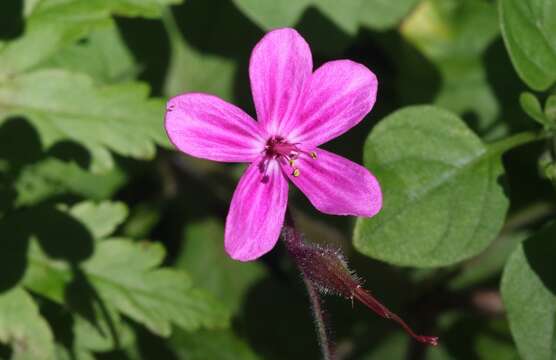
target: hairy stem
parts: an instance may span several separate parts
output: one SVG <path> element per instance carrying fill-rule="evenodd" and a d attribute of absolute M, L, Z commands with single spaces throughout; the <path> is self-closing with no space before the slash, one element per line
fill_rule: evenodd
<path fill-rule="evenodd" d="M 300 271 L 308 294 L 315 323 L 315 325 L 323 360 L 331 360 L 335 359 L 333 342 L 330 336 L 329 329 L 327 325 L 326 316 L 322 307 L 322 301 L 321 296 L 318 290 L 305 273 L 303 269 L 296 262 L 296 265 Z M 283 238 L 289 253 L 291 254 L 292 247 L 303 241 L 299 232 L 296 230 L 294 221 L 289 210 L 287 210 L 284 226 L 284 233 Z"/>

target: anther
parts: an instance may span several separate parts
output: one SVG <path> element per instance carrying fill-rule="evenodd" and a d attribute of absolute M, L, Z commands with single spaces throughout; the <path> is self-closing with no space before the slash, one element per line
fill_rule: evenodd
<path fill-rule="evenodd" d="M 292 175 L 295 177 L 298 177 L 300 174 L 300 170 L 297 168 L 295 168 Z"/>
<path fill-rule="evenodd" d="M 292 167 L 294 167 L 295 162 L 293 161 L 295 160 L 291 159 L 289 161 L 289 165 Z"/>
<path fill-rule="evenodd" d="M 311 153 L 310 151 L 310 155 L 312 159 L 317 159 L 317 155 L 316 152 L 312 151 Z"/>

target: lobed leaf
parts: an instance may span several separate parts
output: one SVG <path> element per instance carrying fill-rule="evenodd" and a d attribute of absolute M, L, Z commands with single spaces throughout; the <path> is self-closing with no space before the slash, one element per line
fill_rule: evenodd
<path fill-rule="evenodd" d="M 394 26 L 417 4 L 418 0 L 398 0 L 394 2 L 386 0 L 347 0 L 340 2 L 332 0 L 300 0 L 295 2 L 284 0 L 268 1 L 246 0 L 234 0 L 235 4 L 248 16 L 261 27 L 268 30 L 279 27 L 292 26 L 298 22 L 307 8 L 312 6 L 318 9 L 331 19 L 345 31 L 351 34 L 355 33 L 360 25 L 367 26 L 374 29 L 383 30 Z"/>
<path fill-rule="evenodd" d="M 212 328 L 221 328 L 227 326 L 228 318 L 227 311 L 212 296 L 193 286 L 191 279 L 186 273 L 168 268 L 158 268 L 164 257 L 164 251 L 162 245 L 145 243 L 135 243 L 129 240 L 119 239 L 110 239 L 97 243 L 92 257 L 81 264 L 79 270 L 94 289 L 100 298 L 123 314 L 146 326 L 149 330 L 161 336 L 169 336 L 173 324 L 190 331 L 203 327 Z M 24 282 L 25 286 L 42 295 L 60 303 L 64 302 L 66 289 L 76 276 L 75 270 L 66 263 L 49 258 L 35 245 L 31 251 L 29 267 Z"/>
<path fill-rule="evenodd" d="M 151 159 L 155 153 L 155 143 L 168 144 L 160 122 L 163 117 L 164 105 L 162 101 L 157 99 L 148 99 L 148 87 L 137 83 L 131 83 L 107 86 L 98 86 L 87 76 L 62 70 L 40 70 L 20 75 L 0 83 L 0 118 L 11 116 L 25 116 L 34 124 L 38 131 L 43 145 L 47 147 L 61 140 L 72 140 L 82 144 L 92 153 L 91 169 L 98 172 L 110 169 L 114 165 L 110 150 L 122 155 L 143 159 Z"/>
<path fill-rule="evenodd" d="M 0 294 L 0 342 L 4 344 L 9 344 L 12 349 L 12 360 L 43 360 L 54 359 L 54 342 L 53 335 L 48 324 L 40 314 L 37 306 L 32 298 L 26 291 L 19 287 L 17 287 Z"/>

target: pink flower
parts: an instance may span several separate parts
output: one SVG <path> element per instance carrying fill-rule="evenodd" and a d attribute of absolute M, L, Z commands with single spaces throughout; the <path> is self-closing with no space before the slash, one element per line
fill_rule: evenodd
<path fill-rule="evenodd" d="M 258 122 L 254 120 L 242 110 L 214 96 L 200 93 L 188 93 L 176 96 L 168 102 L 165 123 L 167 133 L 172 143 L 183 152 L 196 157 L 223 162 L 245 162 L 250 164 L 241 178 L 232 198 L 225 229 L 225 249 L 232 258 L 243 261 L 256 259 L 271 250 L 278 240 L 286 212 L 288 193 L 288 179 L 300 189 L 317 209 L 326 214 L 364 216 L 371 217 L 382 208 L 382 195 L 378 182 L 367 169 L 344 158 L 317 147 L 342 134 L 360 122 L 372 108 L 376 100 L 377 80 L 374 74 L 364 66 L 349 60 L 328 61 L 314 72 L 310 47 L 294 29 L 283 28 L 269 32 L 255 47 L 250 58 L 249 73 Z"/>

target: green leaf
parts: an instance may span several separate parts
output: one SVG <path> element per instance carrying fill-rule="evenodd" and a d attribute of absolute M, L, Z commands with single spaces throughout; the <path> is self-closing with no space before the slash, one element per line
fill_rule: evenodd
<path fill-rule="evenodd" d="M 158 268 L 165 255 L 163 247 L 158 244 L 144 242 L 140 243 L 121 239 L 98 242 L 93 256 L 81 264 L 80 271 L 102 299 L 125 315 L 144 325 L 153 332 L 162 336 L 168 336 L 171 331 L 171 323 L 191 331 L 201 327 L 218 328 L 227 326 L 229 313 L 212 296 L 194 287 L 190 278 L 186 273 L 168 268 Z M 67 263 L 49 258 L 35 245 L 31 251 L 29 267 L 24 282 L 25 286 L 57 302 L 63 303 L 65 290 L 73 280 L 76 274 Z"/>
<path fill-rule="evenodd" d="M 121 316 L 113 307 L 103 303 L 96 302 L 86 311 L 81 312 L 72 306 L 73 313 L 73 347 L 78 351 L 87 351 L 104 352 L 124 347 L 134 342 L 135 339 L 133 331 L 129 325 L 122 321 Z M 88 319 L 83 316 L 85 312 L 89 318 Z"/>
<path fill-rule="evenodd" d="M 553 360 L 556 356 L 556 267 L 554 261 L 554 255 L 556 251 L 556 224 L 552 223 L 520 245 L 511 256 L 505 268 L 501 285 L 501 292 L 507 312 L 511 330 L 519 351 L 524 360 Z"/>
<path fill-rule="evenodd" d="M 261 27 L 268 30 L 275 28 L 295 25 L 309 6 L 314 6 L 320 10 L 343 30 L 351 34 L 355 34 L 360 24 L 379 30 L 391 28 L 399 22 L 419 0 L 398 0 L 394 2 L 386 0 L 345 0 L 340 2 L 332 0 L 299 0 L 294 2 L 286 0 L 265 1 L 249 0 L 234 0 L 235 4 L 248 16 Z"/>
<path fill-rule="evenodd" d="M 280 27 L 293 26 L 300 18 L 305 9 L 311 4 L 312 0 L 299 0 L 294 2 L 287 0 L 264 1 L 256 0 L 233 0 L 233 1 L 239 9 L 261 27 L 267 30 Z"/>
<path fill-rule="evenodd" d="M 548 97 L 545 104 L 545 112 L 546 118 L 548 118 L 555 127 L 556 125 L 556 94 L 555 94 Z"/>
<path fill-rule="evenodd" d="M 50 58 L 61 48 L 72 43 L 86 35 L 99 26 L 111 25 L 110 15 L 156 17 L 160 16 L 164 5 L 180 3 L 181 0 L 91 0 L 86 1 L 76 0 L 45 0 L 32 3 L 27 2 L 25 7 L 26 23 L 26 29 L 23 36 L 13 41 L 4 44 L 0 43 L 0 78 L 27 70 Z"/>
<path fill-rule="evenodd" d="M 34 301 L 28 293 L 21 288 L 17 287 L 0 294 L 0 343 L 9 344 L 12 348 L 12 360 L 34 360 L 53 359 L 54 351 L 54 342 L 52 333 L 46 321 L 42 318 Z"/>
<path fill-rule="evenodd" d="M 229 330 L 225 331 L 200 331 L 192 333 L 183 331 L 176 331 L 172 336 L 170 342 L 174 351 L 179 358 L 191 360 L 203 360 L 207 359 L 230 360 L 253 360 L 260 359 L 248 346 L 245 342 L 240 339 Z"/>
<path fill-rule="evenodd" d="M 166 268 L 157 268 L 164 256 L 164 251 L 161 245 L 146 243 L 137 244 L 130 241 L 120 240 L 108 240 L 99 244 L 94 257 L 84 264 L 83 268 L 97 288 L 100 294 L 114 305 L 122 313 L 142 323 L 155 333 L 162 335 L 170 335 L 170 322 L 188 330 L 195 330 L 202 326 L 209 327 L 223 327 L 227 325 L 228 317 L 227 312 L 209 295 L 193 287 L 191 279 L 186 273 Z"/>
<path fill-rule="evenodd" d="M 47 147 L 60 140 L 72 140 L 81 143 L 90 151 L 92 158 L 91 169 L 95 171 L 105 171 L 113 167 L 113 160 L 109 150 L 122 155 L 142 159 L 151 159 L 155 153 L 155 143 L 168 145 L 162 127 L 164 105 L 161 100 L 148 99 L 148 86 L 136 83 L 131 83 L 108 86 L 98 86 L 87 76 L 60 70 L 42 70 L 21 75 L 0 83 L 0 119 L 9 116 L 26 116 L 36 127 L 40 135 L 43 146 Z"/>
<path fill-rule="evenodd" d="M 237 63 L 232 59 L 198 49 L 188 42 L 186 38 L 182 35 L 174 17 L 171 13 L 164 14 L 164 23 L 170 39 L 172 54 L 165 81 L 164 92 L 169 96 L 174 96 L 181 93 L 191 91 L 214 94 L 228 101 L 234 100 L 234 83 L 236 75 Z M 246 62 L 241 66 L 247 66 Z M 212 32 L 216 31 L 211 28 Z"/>
<path fill-rule="evenodd" d="M 447 111 L 428 106 L 416 106 L 403 109 L 392 114 L 378 124 L 367 139 L 364 150 L 364 163 L 378 178 L 383 190 L 384 204 L 382 211 L 375 217 L 368 219 L 358 219 L 354 235 L 354 246 L 366 255 L 395 264 L 423 267 L 441 266 L 455 263 L 478 254 L 496 237 L 503 223 L 508 205 L 501 183 L 503 172 L 500 156 L 509 146 L 505 143 L 486 145 L 456 116 Z"/>
<path fill-rule="evenodd" d="M 498 277 L 502 270 L 509 256 L 519 243 L 529 236 L 530 231 L 518 231 L 498 237 L 487 249 L 478 256 L 469 260 L 460 267 L 457 275 L 450 279 L 449 288 L 458 291 Z"/>
<path fill-rule="evenodd" d="M 191 275 L 195 283 L 199 284 L 214 295 L 228 307 L 232 313 L 236 313 L 239 309 L 248 288 L 262 278 L 264 274 L 264 270 L 260 264 L 255 262 L 241 263 L 233 260 L 225 253 L 223 244 L 224 232 L 222 224 L 214 219 L 207 219 L 188 224 L 185 229 L 185 245 L 178 258 L 176 266 L 187 270 Z"/>
<path fill-rule="evenodd" d="M 15 181 L 14 185 L 17 192 L 16 206 L 33 205 L 52 197 L 69 193 L 97 200 L 109 198 L 126 180 L 126 175 L 120 168 L 114 168 L 110 171 L 99 174 L 92 174 L 73 162 L 68 162 L 62 161 L 56 158 L 47 158 L 43 160 L 25 167 L 21 172 Z"/>
<path fill-rule="evenodd" d="M 426 0 L 421 2 L 400 27 L 401 34 L 429 60 L 436 66 L 442 79 L 440 88 L 434 99 L 435 104 L 462 115 L 472 113 L 476 115 L 478 121 L 475 125 L 479 132 L 491 131 L 500 111 L 500 107 L 488 79 L 484 63 L 485 52 L 498 35 L 497 18 L 496 9 L 494 5 L 482 0 Z M 407 62 L 412 58 L 402 58 L 402 71 L 413 71 Z M 412 87 L 408 91 L 416 91 Z"/>
<path fill-rule="evenodd" d="M 82 41 L 69 46 L 65 47 L 44 63 L 41 65 L 46 68 L 63 68 L 70 71 L 84 73 L 90 76 L 99 82 L 108 84 L 126 81 L 131 81 L 139 71 L 139 67 L 136 63 L 131 52 L 127 47 L 116 25 L 113 23 L 109 26 L 103 26 L 94 30 Z"/>
<path fill-rule="evenodd" d="M 535 95 L 529 92 L 525 92 L 520 95 L 519 100 L 522 108 L 528 115 L 543 126 L 547 126 L 548 124 L 547 118 L 543 112 L 541 105 L 539 101 Z"/>
<path fill-rule="evenodd" d="M 556 3 L 552 0 L 499 0 L 500 22 L 503 38 L 513 64 L 518 74 L 527 85 L 538 91 L 547 90 L 556 80 Z"/>
<path fill-rule="evenodd" d="M 113 233 L 117 227 L 127 218 L 128 214 L 127 206 L 121 202 L 116 202 L 104 201 L 99 203 L 89 202 L 80 202 L 69 209 L 70 214 L 86 226 L 95 239 L 101 239 Z"/>

